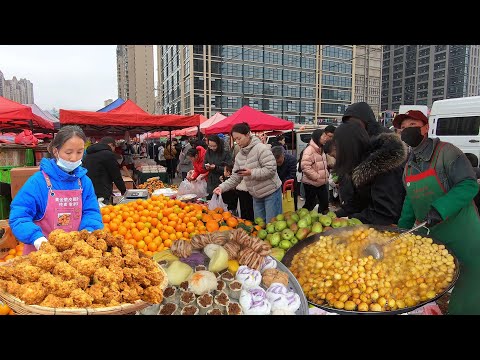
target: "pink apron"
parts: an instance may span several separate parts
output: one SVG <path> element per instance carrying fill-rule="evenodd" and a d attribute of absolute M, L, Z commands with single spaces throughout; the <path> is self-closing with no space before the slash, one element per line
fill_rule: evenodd
<path fill-rule="evenodd" d="M 72 231 L 78 231 L 81 222 L 82 214 L 82 188 L 80 179 L 78 179 L 79 189 L 77 190 L 53 190 L 51 182 L 49 177 L 46 173 L 42 171 L 44 177 L 48 188 L 48 197 L 46 209 L 44 215 L 40 220 L 34 221 L 41 229 L 46 238 L 54 229 L 61 229 L 67 232 Z M 23 255 L 27 255 L 31 252 L 36 250 L 35 246 L 26 244 L 23 251 Z"/>

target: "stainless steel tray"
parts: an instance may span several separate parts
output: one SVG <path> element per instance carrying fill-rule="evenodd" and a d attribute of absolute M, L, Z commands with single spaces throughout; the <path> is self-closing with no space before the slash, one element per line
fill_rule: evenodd
<path fill-rule="evenodd" d="M 432 239 L 434 243 L 444 245 L 445 247 L 454 258 L 455 266 L 455 273 L 453 274 L 452 281 L 448 287 L 432 299 L 420 303 L 414 306 L 408 307 L 401 309 L 389 311 L 375 312 L 368 311 L 368 312 L 342 310 L 323 305 L 317 304 L 306 299 L 311 304 L 326 311 L 340 314 L 355 315 L 377 315 L 381 314 L 388 315 L 400 314 L 412 311 L 431 302 L 434 302 L 450 290 L 458 279 L 460 272 L 460 264 L 457 258 L 448 246 L 430 236 L 426 236 L 416 230 L 413 234 L 420 235 L 424 237 L 428 237 Z M 282 260 L 283 264 L 288 268 L 290 266 L 294 256 L 304 248 L 309 245 L 317 241 L 322 236 L 335 235 L 345 230 L 345 228 L 338 228 L 336 229 L 330 230 L 310 236 L 299 242 L 289 249 Z M 380 231 L 387 231 L 399 233 L 403 232 L 406 229 L 401 229 L 389 226 L 384 226 L 366 225 Z M 304 294 L 297 280 L 296 282 L 300 288 L 300 292 Z M 359 227 L 366 226 L 364 225 L 359 225 Z M 348 229 L 352 229 L 352 227 L 348 227 Z M 293 273 L 292 276 L 294 278 Z"/>

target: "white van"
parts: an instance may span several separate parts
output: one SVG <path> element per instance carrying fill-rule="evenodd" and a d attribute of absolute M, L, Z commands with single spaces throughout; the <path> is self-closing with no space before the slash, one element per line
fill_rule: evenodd
<path fill-rule="evenodd" d="M 474 155 L 479 159 L 480 157 L 480 96 L 474 96 L 472 97 L 466 97 L 442 100 L 438 100 L 433 103 L 429 118 L 429 137 L 433 138 L 438 137 L 443 141 L 452 143 L 465 153 L 470 153 Z"/>

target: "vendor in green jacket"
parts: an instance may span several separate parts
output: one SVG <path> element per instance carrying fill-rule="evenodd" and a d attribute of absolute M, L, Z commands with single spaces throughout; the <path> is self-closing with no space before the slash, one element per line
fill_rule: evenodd
<path fill-rule="evenodd" d="M 480 217 L 473 200 L 478 191 L 478 186 L 473 168 L 464 153 L 452 144 L 428 137 L 428 119 L 421 111 L 411 110 L 403 114 L 397 115 L 393 121 L 394 128 L 400 129 L 402 140 L 413 149 L 406 163 L 404 174 L 404 184 L 406 188 L 406 195 L 398 227 L 408 229 L 413 227 L 415 223 L 426 221 L 432 237 L 439 240 L 451 250 L 461 263 L 460 276 L 454 287 L 449 303 L 448 314 L 480 314 Z"/>

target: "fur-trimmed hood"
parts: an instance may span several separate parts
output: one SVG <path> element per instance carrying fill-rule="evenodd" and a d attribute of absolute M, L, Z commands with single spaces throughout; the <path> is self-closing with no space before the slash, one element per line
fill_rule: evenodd
<path fill-rule="evenodd" d="M 372 138 L 370 144 L 370 150 L 368 155 L 353 171 L 352 176 L 352 180 L 355 186 L 358 187 L 365 185 L 373 181 L 374 178 L 379 175 L 390 171 L 403 164 L 407 158 L 407 147 L 400 138 L 399 136 L 393 133 L 383 133 Z"/>

